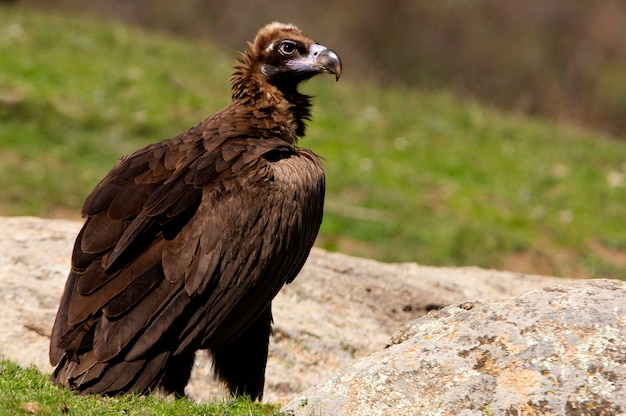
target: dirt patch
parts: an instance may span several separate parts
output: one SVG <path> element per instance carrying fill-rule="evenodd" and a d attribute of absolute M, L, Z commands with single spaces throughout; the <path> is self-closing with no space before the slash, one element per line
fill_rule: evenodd
<path fill-rule="evenodd" d="M 588 270 L 581 266 L 579 259 L 581 254 L 575 250 L 563 248 L 553 249 L 545 247 L 539 248 L 532 248 L 528 250 L 518 251 L 507 256 L 503 264 L 503 268 L 507 270 L 531 274 L 566 276 L 575 276 L 581 278 L 588 278 L 593 277 Z"/>
<path fill-rule="evenodd" d="M 596 255 L 601 259 L 606 262 L 622 268 L 626 269 L 626 251 L 613 248 L 605 245 L 600 242 L 596 241 L 592 241 L 588 246 L 593 252 Z"/>

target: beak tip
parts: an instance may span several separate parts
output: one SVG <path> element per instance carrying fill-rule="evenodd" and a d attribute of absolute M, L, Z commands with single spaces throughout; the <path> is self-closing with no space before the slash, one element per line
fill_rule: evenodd
<path fill-rule="evenodd" d="M 338 81 L 341 75 L 342 71 L 342 63 L 341 59 L 337 53 L 329 49 L 324 49 L 317 57 L 317 61 L 321 66 L 326 73 L 331 73 L 335 75 L 336 81 Z"/>

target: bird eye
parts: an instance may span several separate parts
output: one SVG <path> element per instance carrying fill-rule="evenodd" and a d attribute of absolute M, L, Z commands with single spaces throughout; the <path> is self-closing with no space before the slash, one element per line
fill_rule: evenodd
<path fill-rule="evenodd" d="M 293 55 L 297 50 L 297 46 L 295 42 L 289 41 L 284 41 L 279 45 L 278 49 L 279 53 L 286 56 Z"/>

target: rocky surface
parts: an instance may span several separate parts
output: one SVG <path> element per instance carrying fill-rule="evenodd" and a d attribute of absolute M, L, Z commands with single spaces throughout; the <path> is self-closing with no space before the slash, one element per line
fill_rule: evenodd
<path fill-rule="evenodd" d="M 451 306 L 409 323 L 393 337 L 388 347 L 353 363 L 323 383 L 304 392 L 282 409 L 291 409 L 297 415 L 623 415 L 626 411 L 626 282 L 611 280 L 591 280 L 572 285 L 555 286 L 533 291 L 511 299 L 488 302 L 467 302 Z"/>
<path fill-rule="evenodd" d="M 275 334 L 271 344 L 266 376 L 266 400 L 284 403 L 302 397 L 303 392 L 316 383 L 320 383 L 338 371 L 366 356 L 402 350 L 404 342 L 384 349 L 391 336 L 405 324 L 443 306 L 470 301 L 503 300 L 528 291 L 575 280 L 496 271 L 477 268 L 438 268 L 409 264 L 385 264 L 314 249 L 300 276 L 291 284 L 285 287 L 274 301 Z M 23 365 L 35 364 L 44 371 L 51 371 L 47 358 L 49 334 L 67 273 L 73 241 L 81 226 L 81 222 L 19 217 L 0 217 L 0 320 L 3 330 L 0 334 L 0 354 L 17 361 Z M 212 380 L 209 362 L 204 354 L 200 354 L 187 392 L 199 400 L 210 400 L 221 392 Z M 451 313 L 455 307 L 442 312 L 433 312 L 425 319 L 433 323 Z M 489 303 L 473 304 L 473 309 L 489 308 Z M 307 392 L 312 403 L 315 396 Z"/>

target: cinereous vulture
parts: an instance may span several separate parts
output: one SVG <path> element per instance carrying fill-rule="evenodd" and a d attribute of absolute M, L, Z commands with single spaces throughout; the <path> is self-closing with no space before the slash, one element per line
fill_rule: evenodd
<path fill-rule="evenodd" d="M 207 350 L 212 358 L 216 376 L 234 394 L 246 394 L 261 400 L 272 320 L 271 301 L 283 285 L 292 281 L 302 268 L 317 235 L 322 218 L 325 178 L 318 155 L 296 146 L 297 139 L 305 134 L 305 121 L 310 118 L 310 98 L 297 90 L 300 83 L 320 73 L 331 73 L 338 79 L 343 68 L 338 54 L 314 42 L 293 25 L 273 23 L 262 28 L 232 74 L 232 101 L 225 108 L 174 138 L 152 144 L 120 159 L 86 199 L 81 214 L 87 219 L 74 244 L 71 267 L 52 332 L 49 358 L 55 368 L 51 381 L 82 393 L 115 394 L 129 392 L 144 394 L 158 390 L 183 396 L 197 350 Z"/>

